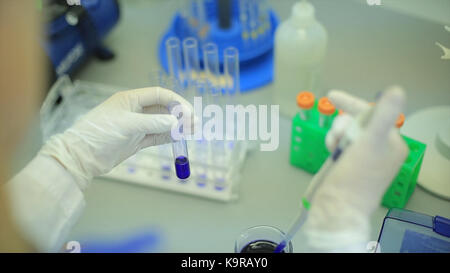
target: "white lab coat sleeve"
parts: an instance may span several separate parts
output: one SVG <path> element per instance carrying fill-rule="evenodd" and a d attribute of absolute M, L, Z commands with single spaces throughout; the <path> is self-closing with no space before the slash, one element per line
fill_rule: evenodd
<path fill-rule="evenodd" d="M 11 208 L 14 218 L 26 239 L 30 241 L 36 248 L 39 252 L 56 252 L 60 250 L 69 232 L 79 218 L 85 205 L 84 197 L 73 177 L 54 158 L 44 155 L 38 154 L 25 168 L 8 182 L 7 186 L 10 196 Z"/>

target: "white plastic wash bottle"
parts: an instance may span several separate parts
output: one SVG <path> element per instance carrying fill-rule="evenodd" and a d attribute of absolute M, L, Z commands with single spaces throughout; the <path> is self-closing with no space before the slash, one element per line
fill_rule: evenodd
<path fill-rule="evenodd" d="M 290 18 L 280 24 L 276 32 L 275 39 L 274 85 L 273 93 L 274 103 L 280 105 L 280 113 L 288 117 L 293 117 L 296 113 L 298 109 L 296 103 L 296 96 L 298 92 L 306 90 L 317 94 L 317 88 L 321 64 L 325 56 L 327 44 L 327 33 L 324 27 L 316 20 L 314 6 L 305 0 L 303 0 L 294 4 Z"/>

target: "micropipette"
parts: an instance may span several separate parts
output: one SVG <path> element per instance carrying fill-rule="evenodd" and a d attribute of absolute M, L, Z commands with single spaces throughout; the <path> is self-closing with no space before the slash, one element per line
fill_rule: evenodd
<path fill-rule="evenodd" d="M 302 200 L 302 205 L 298 216 L 289 228 L 285 236 L 285 239 L 278 245 L 274 251 L 274 253 L 281 253 L 286 246 L 306 221 L 310 207 L 310 202 L 314 196 L 315 193 L 328 173 L 332 166 L 338 159 L 342 153 L 359 135 L 363 128 L 365 128 L 370 120 L 374 110 L 373 105 L 359 115 L 355 119 L 347 130 L 334 151 L 325 162 L 318 172 L 313 178 Z"/>

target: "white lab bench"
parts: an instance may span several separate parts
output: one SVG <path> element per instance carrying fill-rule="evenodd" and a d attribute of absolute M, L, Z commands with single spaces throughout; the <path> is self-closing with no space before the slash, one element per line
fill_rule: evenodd
<path fill-rule="evenodd" d="M 159 230 L 162 237 L 157 252 L 233 252 L 235 239 L 241 230 L 257 225 L 272 225 L 285 230 L 297 213 L 301 197 L 312 176 L 289 164 L 291 121 L 281 116 L 280 125 L 280 145 L 278 150 L 273 152 L 252 151 L 245 162 L 238 200 L 231 203 L 222 203 L 130 184 L 103 179 L 95 179 L 86 194 L 87 207 L 79 222 L 74 227 L 68 240 L 76 240 L 96 236 L 124 237 L 144 228 Z M 377 91 L 393 83 L 402 84 L 408 92 L 407 116 L 420 108 L 450 103 L 450 62 L 440 60 L 441 52 L 434 44 L 437 40 L 450 47 L 450 35 L 438 24 L 406 16 L 387 10 L 350 1 L 314 1 L 318 18 L 322 21 L 329 33 L 329 49 L 323 76 L 323 89 L 340 88 L 367 99 L 373 99 Z M 119 24 L 105 40 L 105 44 L 116 52 L 116 58 L 110 62 L 90 61 L 76 77 L 82 80 L 135 88 L 149 85 L 149 73 L 160 69 L 156 53 L 160 36 L 168 25 L 178 1 L 135 1 L 121 1 L 121 19 Z M 450 202 L 438 198 L 417 186 L 406 207 L 411 210 L 428 214 L 450 217 Z M 243 95 L 243 103 L 270 104 L 270 86 Z M 373 216 L 371 239 L 376 240 L 387 209 L 380 207 Z M 270 1 L 281 18 L 287 18 L 293 1 Z M 298 238 L 293 239 L 294 250 L 303 242 Z"/>

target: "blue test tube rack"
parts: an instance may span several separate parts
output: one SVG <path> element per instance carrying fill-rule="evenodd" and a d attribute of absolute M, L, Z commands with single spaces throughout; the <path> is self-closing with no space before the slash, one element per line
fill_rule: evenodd
<path fill-rule="evenodd" d="M 272 82 L 273 78 L 273 56 L 274 34 L 279 22 L 278 17 L 272 9 L 267 9 L 267 22 L 263 25 L 257 25 L 254 30 L 247 31 L 239 17 L 239 7 L 238 0 L 232 0 L 232 10 L 231 27 L 225 30 L 220 28 L 218 23 L 217 6 L 217 1 L 203 1 L 206 15 L 206 25 L 205 30 L 197 30 L 189 20 L 179 12 L 176 12 L 166 32 L 162 35 L 157 52 L 162 67 L 168 74 L 168 66 L 165 43 L 168 38 L 175 36 L 182 40 L 189 37 L 196 37 L 200 42 L 199 49 L 205 43 L 211 42 L 217 44 L 220 53 L 229 46 L 237 48 L 239 52 L 240 64 L 240 90 L 243 92 L 263 86 Z M 223 56 L 219 56 L 220 69 L 223 71 Z M 202 67 L 203 65 L 203 55 L 200 51 L 199 56 Z"/>

